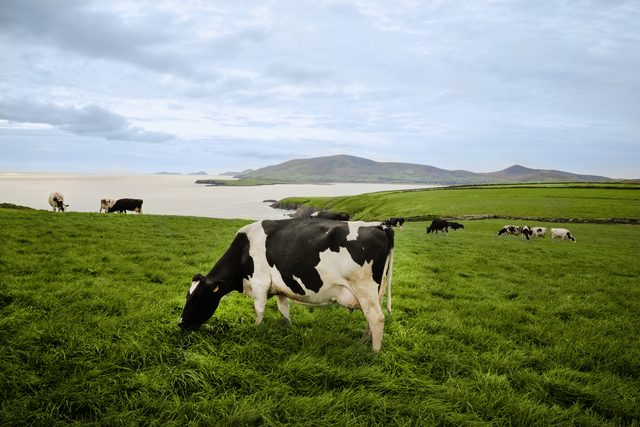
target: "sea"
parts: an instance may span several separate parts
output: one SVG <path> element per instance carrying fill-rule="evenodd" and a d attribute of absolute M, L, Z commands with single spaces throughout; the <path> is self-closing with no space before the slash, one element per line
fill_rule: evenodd
<path fill-rule="evenodd" d="M 232 219 L 236 218 L 252 220 L 289 218 L 292 211 L 271 208 L 272 201 L 290 197 L 334 197 L 395 190 L 438 187 L 433 185 L 348 183 L 316 184 L 283 184 L 259 186 L 210 186 L 195 183 L 199 179 L 234 179 L 228 176 L 206 175 L 176 175 L 154 174 L 145 175 L 99 174 L 19 173 L 0 172 L 0 203 L 9 203 L 30 207 L 35 209 L 52 210 L 48 202 L 49 193 L 61 192 L 70 212 L 99 212 L 101 199 L 137 198 L 143 200 L 143 214 L 194 216 Z"/>

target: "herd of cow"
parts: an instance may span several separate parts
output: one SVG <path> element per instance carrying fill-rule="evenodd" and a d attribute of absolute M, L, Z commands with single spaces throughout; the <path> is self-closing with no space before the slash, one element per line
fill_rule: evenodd
<path fill-rule="evenodd" d="M 143 200 L 126 198 L 116 200 L 107 198 L 105 199 L 101 199 L 99 212 L 102 213 L 103 209 L 107 213 L 119 212 L 120 213 L 126 213 L 126 211 L 132 211 L 142 214 L 142 208 Z M 70 205 L 65 204 L 63 195 L 57 191 L 49 195 L 49 203 L 52 207 L 54 211 L 66 212 L 66 208 Z"/>
<path fill-rule="evenodd" d="M 526 225 L 522 226 L 506 225 L 498 232 L 498 235 L 506 234 L 507 235 L 516 235 L 528 240 L 532 237 L 540 237 L 545 238 L 548 229 L 544 227 L 530 227 Z M 551 228 L 551 239 L 560 238 L 563 240 L 567 239 L 573 241 L 575 244 L 576 240 L 567 229 L 561 228 Z"/>
<path fill-rule="evenodd" d="M 540 238 L 539 237 L 545 238 L 548 229 L 544 227 L 530 227 L 527 225 L 522 226 L 506 225 L 498 232 L 498 236 L 502 234 L 520 236 L 524 239 L 528 240 L 532 237 Z M 449 222 L 443 219 L 435 219 L 427 229 L 427 233 L 441 231 L 447 233 L 451 229 L 456 230 L 460 228 L 464 228 L 464 226 L 455 222 Z M 561 228 L 551 228 L 551 239 L 560 238 L 563 240 L 567 239 L 576 242 L 576 240 L 567 229 Z"/>
<path fill-rule="evenodd" d="M 344 213 L 316 212 L 309 218 L 258 221 L 239 229 L 230 246 L 206 276 L 197 273 L 193 278 L 178 325 L 184 329 L 196 329 L 213 316 L 223 296 L 235 290 L 253 299 L 257 324 L 262 322 L 267 300 L 275 295 L 278 309 L 289 324 L 289 300 L 304 306 L 320 306 L 335 304 L 354 310 L 363 310 L 367 324 L 362 339 L 372 339 L 372 352 L 377 353 L 381 348 L 385 318 L 382 308 L 382 297 L 387 293 L 387 311 L 391 314 L 391 284 L 394 249 L 394 227 L 402 228 L 405 218 L 390 218 L 383 222 L 349 221 L 349 215 Z M 129 210 L 141 213 L 142 199 L 102 199 L 99 212 L 125 212 Z M 507 225 L 498 234 L 520 235 L 527 238 L 545 236 L 547 228 Z M 461 229 L 464 225 L 436 218 L 427 229 L 427 233 Z M 61 194 L 57 192 L 50 194 L 49 202 L 53 209 L 65 212 L 67 207 Z M 551 229 L 552 238 L 559 237 L 575 240 L 566 229 Z"/>

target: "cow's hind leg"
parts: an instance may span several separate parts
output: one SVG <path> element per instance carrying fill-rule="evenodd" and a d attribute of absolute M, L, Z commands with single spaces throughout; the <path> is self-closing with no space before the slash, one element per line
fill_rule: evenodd
<path fill-rule="evenodd" d="M 367 320 L 367 325 L 362 339 L 368 339 L 370 336 L 372 340 L 372 352 L 377 353 L 380 351 L 381 347 L 385 318 L 377 293 L 377 283 L 376 286 L 371 288 L 374 292 L 368 292 L 364 295 L 356 295 Z"/>

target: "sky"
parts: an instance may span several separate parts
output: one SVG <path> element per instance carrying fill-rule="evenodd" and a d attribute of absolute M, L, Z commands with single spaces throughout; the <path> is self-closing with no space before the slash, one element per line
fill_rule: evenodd
<path fill-rule="evenodd" d="M 0 172 L 143 173 L 167 172 L 212 174 L 264 167 L 294 159 L 346 154 L 383 162 L 407 162 L 454 170 L 493 172 L 515 165 L 620 178 L 640 178 L 640 2 L 623 0 L 561 1 L 552 0 L 386 1 L 348 0 L 119 1 L 115 0 L 0 0 Z"/>

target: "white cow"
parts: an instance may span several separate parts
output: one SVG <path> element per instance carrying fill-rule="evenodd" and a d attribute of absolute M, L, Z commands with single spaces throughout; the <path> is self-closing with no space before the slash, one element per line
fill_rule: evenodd
<path fill-rule="evenodd" d="M 64 198 L 62 194 L 58 192 L 54 192 L 49 195 L 49 200 L 48 198 L 49 204 L 53 207 L 53 211 L 59 210 L 61 212 L 66 212 L 66 209 L 69 205 L 64 204 Z"/>
<path fill-rule="evenodd" d="M 101 199 L 100 211 L 98 212 L 102 213 L 103 208 L 106 214 L 109 208 L 113 207 L 113 205 L 117 202 L 113 199 L 105 198 L 107 199 Z"/>
<path fill-rule="evenodd" d="M 575 244 L 576 240 L 567 229 L 561 228 L 552 228 L 551 231 L 553 241 L 556 238 L 560 238 L 564 241 L 565 239 L 572 240 Z"/>
<path fill-rule="evenodd" d="M 536 238 L 540 237 L 545 238 L 547 230 L 547 228 L 541 227 L 532 227 L 531 229 L 532 235 L 531 233 L 531 237 L 536 237 Z"/>

